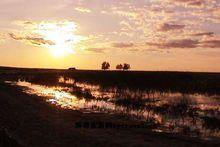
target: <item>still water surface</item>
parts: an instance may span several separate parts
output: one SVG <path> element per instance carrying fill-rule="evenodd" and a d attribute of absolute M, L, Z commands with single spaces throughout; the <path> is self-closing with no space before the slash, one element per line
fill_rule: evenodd
<path fill-rule="evenodd" d="M 71 79 L 65 79 L 60 76 L 59 83 L 68 85 L 69 86 L 45 86 L 24 81 L 12 82 L 8 81 L 7 83 L 21 87 L 22 87 L 23 91 L 29 94 L 33 94 L 45 98 L 45 101 L 60 107 L 67 109 L 80 110 L 84 112 L 98 112 L 120 114 L 136 119 L 142 120 L 156 124 L 158 127 L 154 130 L 160 131 L 181 133 L 185 135 L 202 137 L 208 139 L 218 137 L 220 137 L 220 96 L 216 95 L 188 94 L 163 92 L 135 91 L 125 89 L 123 90 L 114 88 L 104 89 L 97 85 L 93 85 L 85 83 L 78 83 Z M 70 85 L 75 85 L 71 87 Z"/>

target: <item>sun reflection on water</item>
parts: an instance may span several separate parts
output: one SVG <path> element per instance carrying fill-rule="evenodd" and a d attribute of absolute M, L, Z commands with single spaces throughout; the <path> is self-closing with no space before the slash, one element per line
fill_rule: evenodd
<path fill-rule="evenodd" d="M 84 103 L 85 103 L 85 100 L 82 99 L 82 100 L 77 99 L 77 97 L 65 91 L 68 90 L 68 89 L 60 87 L 50 87 L 38 85 L 32 84 L 28 82 L 20 81 L 16 83 L 16 85 L 24 87 L 26 87 L 25 90 L 25 92 L 31 94 L 35 94 L 38 96 L 42 96 L 47 98 L 47 101 L 52 103 L 53 104 L 58 105 L 64 108 L 74 109 L 75 108 L 82 108 Z"/>
<path fill-rule="evenodd" d="M 199 135 L 204 137 L 211 136 L 220 137 L 220 131 L 218 131 L 219 126 L 211 133 L 209 128 L 204 128 L 211 124 L 204 124 L 208 116 L 210 116 L 219 119 L 220 109 L 220 101 L 218 100 L 219 96 L 207 96 L 198 94 L 194 94 L 168 93 L 145 93 L 144 95 L 154 100 L 145 103 L 144 109 L 140 108 L 136 109 L 131 108 L 124 105 L 118 105 L 114 102 L 115 98 L 112 90 L 108 91 L 102 91 L 99 86 L 82 83 L 77 83 L 76 81 L 69 79 L 65 79 L 61 77 L 59 80 L 60 83 L 73 84 L 75 85 L 72 87 L 66 87 L 62 86 L 58 87 L 38 85 L 23 81 L 13 82 L 6 82 L 8 83 L 22 87 L 23 91 L 29 94 L 32 94 L 43 97 L 48 102 L 55 105 L 66 109 L 81 110 L 84 112 L 100 112 L 118 114 L 128 115 L 133 118 L 136 119 L 151 121 L 161 126 L 155 130 L 157 131 L 178 132 L 184 132 L 190 130 L 193 135 Z M 91 100 L 85 97 L 78 98 L 72 91 L 72 88 L 77 88 L 82 91 L 87 90 L 92 93 L 93 97 Z M 109 99 L 101 99 L 99 98 L 104 95 L 108 95 Z M 188 116 L 188 112 L 191 116 Z M 181 109 L 178 107 L 182 107 Z"/>

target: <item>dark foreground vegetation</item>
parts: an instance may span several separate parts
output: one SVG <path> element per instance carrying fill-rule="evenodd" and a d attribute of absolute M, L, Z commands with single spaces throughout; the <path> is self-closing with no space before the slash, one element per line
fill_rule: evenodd
<path fill-rule="evenodd" d="M 209 115 L 199 116 L 200 111 L 190 105 L 192 102 L 185 98 L 181 99 L 177 102 L 169 105 L 165 104 L 153 108 L 152 103 L 157 102 L 157 98 L 153 99 L 143 99 L 143 95 L 142 90 L 149 91 L 150 95 L 152 91 L 169 92 L 180 92 L 184 94 L 193 93 L 198 93 L 210 95 L 216 95 L 220 94 L 220 73 L 200 73 L 178 72 L 150 72 L 128 71 L 97 71 L 75 70 L 32 69 L 0 68 L 0 102 L 1 106 L 0 113 L 0 125 L 1 127 L 0 140 L 3 145 L 11 144 L 19 146 L 43 146 L 47 147 L 76 146 L 178 146 L 219 146 L 220 142 L 219 138 L 208 140 L 195 137 L 191 137 L 187 135 L 187 128 L 183 129 L 182 134 L 176 133 L 160 133 L 152 132 L 152 129 L 156 129 L 159 127 L 149 121 L 135 120 L 120 114 L 93 112 L 85 113 L 79 110 L 70 110 L 61 108 L 46 102 L 43 97 L 29 94 L 22 92 L 21 87 L 14 86 L 4 83 L 4 81 L 14 81 L 23 80 L 38 84 L 49 86 L 64 86 L 70 86 L 74 89 L 73 94 L 79 97 L 85 97 L 89 99 L 96 99 L 92 96 L 90 91 L 84 91 L 74 84 L 60 83 L 58 80 L 61 75 L 66 79 L 70 78 L 75 80 L 75 82 L 87 83 L 100 85 L 104 89 L 116 89 L 114 96 L 118 98 L 114 100 L 115 105 L 126 107 L 133 110 L 138 109 L 138 111 L 147 110 L 152 111 L 172 117 L 177 118 L 182 118 L 183 123 L 185 118 L 191 117 L 194 119 L 201 119 L 204 127 L 215 130 L 219 130 L 220 121 L 218 112 L 211 112 L 218 117 L 210 117 Z M 125 124 L 129 125 L 145 123 L 148 127 L 139 129 L 135 128 L 105 129 L 97 129 L 75 128 L 75 122 L 113 122 L 117 124 Z M 130 93 L 130 90 L 135 91 L 135 93 Z"/>
<path fill-rule="evenodd" d="M 8 130 L 11 137 L 10 141 L 14 142 L 14 140 L 22 146 L 50 147 L 59 147 L 66 146 L 64 147 L 81 146 L 120 146 L 124 145 L 129 146 L 177 146 L 218 146 L 220 142 L 214 141 L 204 141 L 197 138 L 181 137 L 181 136 L 163 133 L 153 133 L 148 129 L 75 129 L 74 123 L 78 121 L 97 121 L 95 122 L 103 121 L 112 122 L 120 124 L 123 123 L 127 124 L 138 123 L 122 119 L 120 115 L 114 115 L 98 113 L 83 113 L 79 111 L 66 110 L 58 108 L 48 104 L 40 98 L 35 96 L 31 96 L 21 92 L 16 88 L 1 84 L 0 88 L 1 104 L 0 117 L 1 115 L 1 126 Z M 7 137 L 5 141 L 9 141 Z"/>
<path fill-rule="evenodd" d="M 17 142 L 17 141 L 9 136 L 4 128 L 3 127 L 0 131 L 0 146 L 5 147 L 23 147 L 18 143 Z"/>
<path fill-rule="evenodd" d="M 57 79 L 61 76 L 68 78 L 73 78 L 77 82 L 83 82 L 100 85 L 104 87 L 111 87 L 124 88 L 144 90 L 166 91 L 186 93 L 199 93 L 216 94 L 220 94 L 220 73 L 213 73 L 191 72 L 160 72 L 148 71 L 150 72 L 142 71 L 110 71 L 88 70 L 67 70 L 43 69 L 7 68 L 2 67 L 0 70 L 0 76 L 5 79 L 9 78 L 10 79 L 14 78 L 15 79 L 22 79 L 31 80 L 31 82 L 48 85 L 53 84 L 53 85 L 57 83 Z"/>

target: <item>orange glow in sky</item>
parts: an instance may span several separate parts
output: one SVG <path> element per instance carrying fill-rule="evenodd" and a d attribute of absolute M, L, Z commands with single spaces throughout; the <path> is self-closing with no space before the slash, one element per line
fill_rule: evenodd
<path fill-rule="evenodd" d="M 220 72 L 220 66 L 217 65 L 220 63 L 220 23 L 219 19 L 220 13 L 220 0 L 193 0 L 140 0 L 136 1 L 126 0 L 121 1 L 109 0 L 37 0 L 1 0 L 0 7 L 0 66 L 13 66 L 28 67 L 51 68 L 64 68 L 73 67 L 85 69 L 100 69 L 100 64 L 104 61 L 109 61 L 113 70 L 118 63 L 130 63 L 132 70 L 155 70 L 188 71 L 209 71 Z"/>

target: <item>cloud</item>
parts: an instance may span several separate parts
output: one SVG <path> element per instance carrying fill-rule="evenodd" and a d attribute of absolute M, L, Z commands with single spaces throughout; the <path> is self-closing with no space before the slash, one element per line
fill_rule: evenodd
<path fill-rule="evenodd" d="M 155 43 L 147 42 L 146 44 L 150 46 L 154 46 L 160 48 L 194 48 L 198 47 L 199 42 L 198 40 L 184 39 L 180 39 L 178 40 L 174 40 L 166 42 L 160 43 Z"/>
<path fill-rule="evenodd" d="M 134 49 L 129 49 L 130 52 L 136 52 L 140 51 L 140 50 L 136 48 Z"/>
<path fill-rule="evenodd" d="M 176 2 L 174 3 L 179 4 L 185 7 L 200 8 L 204 7 L 204 6 L 208 4 L 205 2 L 209 2 L 213 0 L 168 0 L 171 2 Z"/>
<path fill-rule="evenodd" d="M 193 6 L 199 7 L 203 5 L 203 1 L 191 1 L 193 2 L 189 2 L 188 5 Z"/>
<path fill-rule="evenodd" d="M 24 40 L 36 45 L 48 44 L 49 45 L 55 45 L 55 43 L 49 40 L 46 40 L 42 38 L 38 37 L 34 37 L 26 36 L 24 37 L 18 36 L 12 33 L 9 33 L 9 35 L 12 39 L 17 40 Z"/>
<path fill-rule="evenodd" d="M 83 13 L 91 13 L 91 10 L 87 8 L 80 7 L 76 7 L 75 10 Z"/>
<path fill-rule="evenodd" d="M 104 53 L 106 49 L 104 48 L 89 48 L 85 50 L 87 51 L 97 53 Z"/>
<path fill-rule="evenodd" d="M 192 36 L 213 36 L 214 34 L 214 32 L 204 32 L 200 33 L 192 34 Z"/>
<path fill-rule="evenodd" d="M 3 43 L 6 39 L 6 37 L 4 33 L 0 33 L 0 44 Z"/>
<path fill-rule="evenodd" d="M 220 15 L 220 6 L 216 7 L 214 7 L 210 9 L 210 10 L 214 16 L 215 16 L 219 17 Z"/>
<path fill-rule="evenodd" d="M 113 14 L 116 14 L 123 17 L 127 17 L 130 18 L 135 19 L 140 15 L 136 12 L 130 11 L 121 10 L 117 10 L 117 8 L 113 8 Z"/>
<path fill-rule="evenodd" d="M 120 43 L 113 43 L 112 46 L 118 48 L 126 48 L 133 47 L 135 45 L 132 43 L 126 43 L 122 42 Z"/>
<path fill-rule="evenodd" d="M 152 42 L 147 42 L 146 44 L 149 46 L 153 46 L 159 48 L 195 48 L 199 47 L 206 48 L 220 48 L 220 39 L 218 38 L 210 38 L 206 40 L 184 39 L 174 40 L 163 42 L 158 43 Z M 212 34 L 211 32 L 209 33 L 201 33 L 195 34 L 200 36 L 201 35 Z"/>
<path fill-rule="evenodd" d="M 206 40 L 202 42 L 201 43 L 203 47 L 214 48 L 220 48 L 220 40 L 214 39 L 212 40 Z"/>
<path fill-rule="evenodd" d="M 204 2 L 204 0 L 170 0 L 172 1 L 181 3 L 185 3 L 191 5 L 195 5 L 199 6 L 203 4 Z"/>
<path fill-rule="evenodd" d="M 173 24 L 166 23 L 162 24 L 159 28 L 159 31 L 166 32 L 166 31 L 179 30 L 183 29 L 185 26 L 186 25 Z"/>

